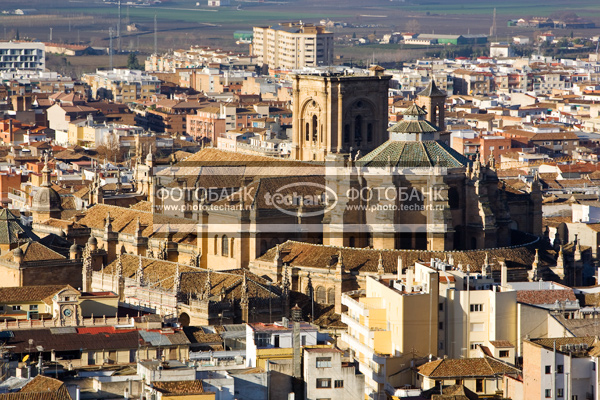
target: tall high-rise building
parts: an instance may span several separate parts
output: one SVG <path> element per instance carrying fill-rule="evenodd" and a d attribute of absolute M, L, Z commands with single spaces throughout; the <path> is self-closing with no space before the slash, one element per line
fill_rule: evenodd
<path fill-rule="evenodd" d="M 253 27 L 254 35 L 252 47 L 252 53 L 257 59 L 258 65 L 265 64 L 271 68 L 288 69 L 299 69 L 305 67 L 312 67 L 325 66 L 333 64 L 333 33 L 326 31 L 325 26 L 317 26 L 300 23 L 286 23 L 277 28 L 267 27 Z"/>

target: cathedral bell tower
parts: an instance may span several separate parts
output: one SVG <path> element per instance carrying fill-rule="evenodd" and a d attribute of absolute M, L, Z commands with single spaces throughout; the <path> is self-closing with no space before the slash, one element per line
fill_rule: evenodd
<path fill-rule="evenodd" d="M 438 127 L 440 131 L 445 131 L 445 102 L 447 95 L 445 92 L 437 88 L 437 87 L 433 78 L 424 90 L 417 94 L 416 104 L 424 109 L 427 113 L 426 119 L 432 124 Z"/>

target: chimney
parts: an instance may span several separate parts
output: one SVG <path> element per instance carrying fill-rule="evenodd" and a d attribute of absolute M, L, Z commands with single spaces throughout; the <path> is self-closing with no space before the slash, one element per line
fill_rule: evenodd
<path fill-rule="evenodd" d="M 413 279 L 413 270 L 410 268 L 407 269 L 406 278 L 406 292 L 408 293 L 412 293 Z"/>
<path fill-rule="evenodd" d="M 506 263 L 504 260 L 500 260 L 499 262 L 501 267 L 501 287 L 504 288 L 507 286 L 507 268 Z"/>

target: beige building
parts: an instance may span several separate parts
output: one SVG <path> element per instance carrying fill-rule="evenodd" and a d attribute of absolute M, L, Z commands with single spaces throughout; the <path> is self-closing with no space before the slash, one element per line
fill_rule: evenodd
<path fill-rule="evenodd" d="M 92 97 L 98 99 L 108 99 L 120 103 L 132 102 L 136 100 L 149 100 L 151 96 L 160 91 L 160 81 L 156 76 L 148 75 L 140 70 L 116 69 L 108 71 L 103 71 L 99 70 L 94 74 L 87 74 L 83 75 L 82 80 L 89 85 L 92 91 Z"/>
<path fill-rule="evenodd" d="M 258 65 L 265 64 L 274 69 L 299 69 L 306 67 L 328 66 L 333 64 L 333 33 L 326 30 L 324 26 L 316 26 L 309 24 L 305 24 L 299 23 L 289 23 L 277 28 L 267 27 L 253 27 L 254 37 L 252 47 L 252 55 L 256 57 Z"/>
<path fill-rule="evenodd" d="M 378 275 L 367 277 L 365 290 L 362 295 L 347 293 L 342 295 L 342 303 L 349 309 L 342 314 L 342 321 L 348 325 L 348 332 L 342 334 L 341 340 L 348 345 L 359 365 L 359 369 L 365 376 L 365 394 L 374 399 L 386 399 L 385 392 L 394 393 L 393 388 L 406 384 L 411 384 L 411 362 L 416 359 L 421 359 L 436 353 L 438 336 L 437 325 L 438 271 L 424 266 L 407 271 L 406 275 L 384 275 L 382 262 Z"/>

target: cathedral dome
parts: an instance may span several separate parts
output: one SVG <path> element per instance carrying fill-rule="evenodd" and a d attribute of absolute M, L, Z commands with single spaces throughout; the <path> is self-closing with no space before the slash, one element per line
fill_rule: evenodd
<path fill-rule="evenodd" d="M 42 171 L 43 181 L 40 188 L 37 191 L 33 198 L 31 210 L 40 213 L 54 213 L 62 211 L 62 202 L 60 196 L 57 191 L 53 189 L 50 181 L 51 171 L 48 165 L 48 157 L 46 153 L 44 167 Z"/>
<path fill-rule="evenodd" d="M 32 203 L 32 211 L 45 212 L 62 211 L 62 202 L 60 196 L 57 191 L 50 187 L 40 187 L 34 196 Z"/>

